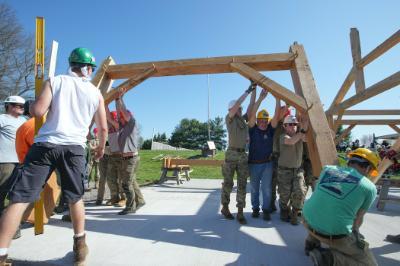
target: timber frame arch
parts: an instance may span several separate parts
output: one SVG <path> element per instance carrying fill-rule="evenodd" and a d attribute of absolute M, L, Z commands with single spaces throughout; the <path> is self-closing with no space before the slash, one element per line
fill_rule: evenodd
<path fill-rule="evenodd" d="M 399 71 L 376 83 L 366 89 L 364 75 L 364 67 L 382 55 L 400 42 L 400 29 L 365 56 L 361 58 L 361 48 L 359 32 L 356 28 L 351 28 L 350 33 L 350 37 L 353 65 L 347 76 L 341 86 L 331 105 L 326 113 L 329 124 L 334 133 L 338 130 L 339 125 L 349 125 L 335 140 L 336 145 L 350 133 L 353 128 L 358 125 L 386 125 L 393 129 L 396 133 L 400 133 L 400 119 L 341 119 L 345 116 L 400 116 L 400 109 L 387 109 L 365 110 L 348 110 L 353 106 L 369 99 L 397 86 L 400 84 L 400 71 Z M 356 94 L 343 101 L 343 99 L 354 82 Z"/>
<path fill-rule="evenodd" d="M 116 64 L 110 56 L 102 62 L 92 82 L 102 93 L 107 104 L 115 100 L 117 90 L 122 87 L 129 90 L 151 77 L 204 74 L 231 73 L 237 73 L 248 79 L 252 80 L 275 97 L 284 101 L 309 117 L 309 129 L 307 133 L 307 144 L 313 168 L 313 174 L 317 177 L 324 165 L 337 164 L 337 155 L 334 141 L 314 80 L 303 46 L 294 42 L 287 53 L 219 57 L 163 61 L 126 64 Z M 290 69 L 295 92 L 288 89 L 265 76 L 259 71 L 281 71 Z M 127 79 L 116 88 L 112 88 L 114 79 Z"/>

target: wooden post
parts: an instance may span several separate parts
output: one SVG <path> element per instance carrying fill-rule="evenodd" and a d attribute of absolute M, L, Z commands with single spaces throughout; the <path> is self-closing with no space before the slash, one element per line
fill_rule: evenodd
<path fill-rule="evenodd" d="M 390 127 L 394 130 L 399 134 L 400 134 L 400 128 L 398 127 L 394 124 L 389 124 L 389 128 Z"/>
<path fill-rule="evenodd" d="M 313 175 L 318 177 L 323 166 L 328 165 L 334 165 L 338 164 L 337 154 L 335 145 L 327 119 L 324 112 L 312 74 L 303 46 L 296 43 L 290 47 L 290 52 L 297 54 L 297 56 L 294 61 L 294 66 L 291 70 L 291 74 L 296 92 L 299 95 L 303 95 L 305 101 L 308 109 L 307 113 L 310 123 L 310 127 L 307 133 L 307 144 L 313 169 Z"/>
<path fill-rule="evenodd" d="M 355 81 L 356 93 L 359 93 L 365 90 L 365 82 L 363 69 L 364 68 L 357 65 L 361 59 L 361 54 L 360 39 L 358 30 L 355 28 L 351 28 L 350 36 L 351 44 L 351 48 L 353 60 L 353 66 L 355 69 Z"/>
<path fill-rule="evenodd" d="M 92 80 L 92 84 L 98 88 L 104 96 L 111 88 L 114 81 L 113 79 L 108 78 L 107 74 L 106 72 L 109 66 L 114 65 L 115 65 L 115 62 L 111 56 L 109 56 L 101 63 L 96 73 L 96 74 Z"/>

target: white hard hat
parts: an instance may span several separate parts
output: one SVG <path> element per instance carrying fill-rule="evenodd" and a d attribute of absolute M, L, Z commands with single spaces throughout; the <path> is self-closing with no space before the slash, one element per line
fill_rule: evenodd
<path fill-rule="evenodd" d="M 229 110 L 236 104 L 237 100 L 231 100 L 228 105 L 228 110 Z"/>
<path fill-rule="evenodd" d="M 23 104 L 25 103 L 25 99 L 20 96 L 14 95 L 15 96 L 10 96 L 5 99 L 4 103 L 12 103 Z"/>
<path fill-rule="evenodd" d="M 295 123 L 297 124 L 298 122 L 296 117 L 291 115 L 289 115 L 284 118 L 284 122 L 283 122 L 284 124 Z"/>

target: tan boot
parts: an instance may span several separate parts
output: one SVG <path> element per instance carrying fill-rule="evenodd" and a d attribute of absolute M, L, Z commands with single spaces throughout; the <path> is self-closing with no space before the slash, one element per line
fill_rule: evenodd
<path fill-rule="evenodd" d="M 290 223 L 293 225 L 298 225 L 299 223 L 298 215 L 299 215 L 300 210 L 295 208 L 292 208 L 291 214 L 290 217 Z"/>
<path fill-rule="evenodd" d="M 233 220 L 234 218 L 234 217 L 231 213 L 227 204 L 226 205 L 224 204 L 221 210 L 221 214 L 223 214 L 225 218 L 229 220 Z"/>
<path fill-rule="evenodd" d="M 74 265 L 77 266 L 84 266 L 86 257 L 89 252 L 88 246 L 86 244 L 85 239 L 86 235 L 84 235 L 80 237 L 74 237 L 74 243 L 73 247 L 74 255 Z"/>
<path fill-rule="evenodd" d="M 7 256 L 9 255 L 2 255 L 4 256 L 0 256 L 0 266 L 10 266 L 12 265 L 10 261 L 7 261 Z"/>
<path fill-rule="evenodd" d="M 243 225 L 247 224 L 247 222 L 244 216 L 243 212 L 243 208 L 238 208 L 238 210 L 237 217 L 236 217 L 239 223 Z"/>

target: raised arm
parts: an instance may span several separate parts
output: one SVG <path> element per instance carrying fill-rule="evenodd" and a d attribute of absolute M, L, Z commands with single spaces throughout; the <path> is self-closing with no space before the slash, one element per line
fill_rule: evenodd
<path fill-rule="evenodd" d="M 274 99 L 276 99 L 276 103 L 274 115 L 270 122 L 271 126 L 274 128 L 276 128 L 278 124 L 279 119 L 280 121 L 281 113 L 281 108 L 280 99 L 276 98 Z"/>
<path fill-rule="evenodd" d="M 256 86 L 249 86 L 249 87 L 236 101 L 236 102 L 233 107 L 230 108 L 228 116 L 230 117 L 228 118 L 233 118 L 237 112 L 243 102 L 250 93 L 254 90 L 255 90 Z"/>
<path fill-rule="evenodd" d="M 107 122 L 111 124 L 114 128 L 118 128 L 119 124 L 113 119 L 112 119 L 110 111 L 108 106 L 106 104 L 105 106 L 106 118 Z"/>
<path fill-rule="evenodd" d="M 101 158 L 104 154 L 105 145 L 107 138 L 108 133 L 107 122 L 106 114 L 103 97 L 100 94 L 99 99 L 99 105 L 97 110 L 94 116 L 96 125 L 98 130 L 98 134 L 99 144 L 95 149 L 95 158 L 96 160 Z"/>
<path fill-rule="evenodd" d="M 131 117 L 131 115 L 127 110 L 124 102 L 122 98 L 126 91 L 125 87 L 118 90 L 118 96 L 115 100 L 116 104 L 116 108 L 118 112 L 120 112 L 126 121 L 129 121 Z"/>
<path fill-rule="evenodd" d="M 260 93 L 259 97 L 255 103 L 252 110 L 250 115 L 249 118 L 248 126 L 251 128 L 255 126 L 256 122 L 256 118 L 257 112 L 261 103 L 266 97 L 268 94 L 268 92 L 266 90 L 262 89 Z"/>
<path fill-rule="evenodd" d="M 49 80 L 47 80 L 43 85 L 42 90 L 40 94 L 36 99 L 34 103 L 30 106 L 30 113 L 31 113 L 33 117 L 39 118 L 45 115 L 49 108 L 52 100 L 52 89 Z"/>
<path fill-rule="evenodd" d="M 249 104 L 247 108 L 246 112 L 248 119 L 250 119 L 254 105 L 254 104 L 256 100 L 256 89 L 253 89 L 251 93 L 250 103 Z M 251 81 L 251 86 L 250 84 L 249 89 L 253 87 L 257 88 L 256 87 L 256 83 L 252 82 Z"/>

